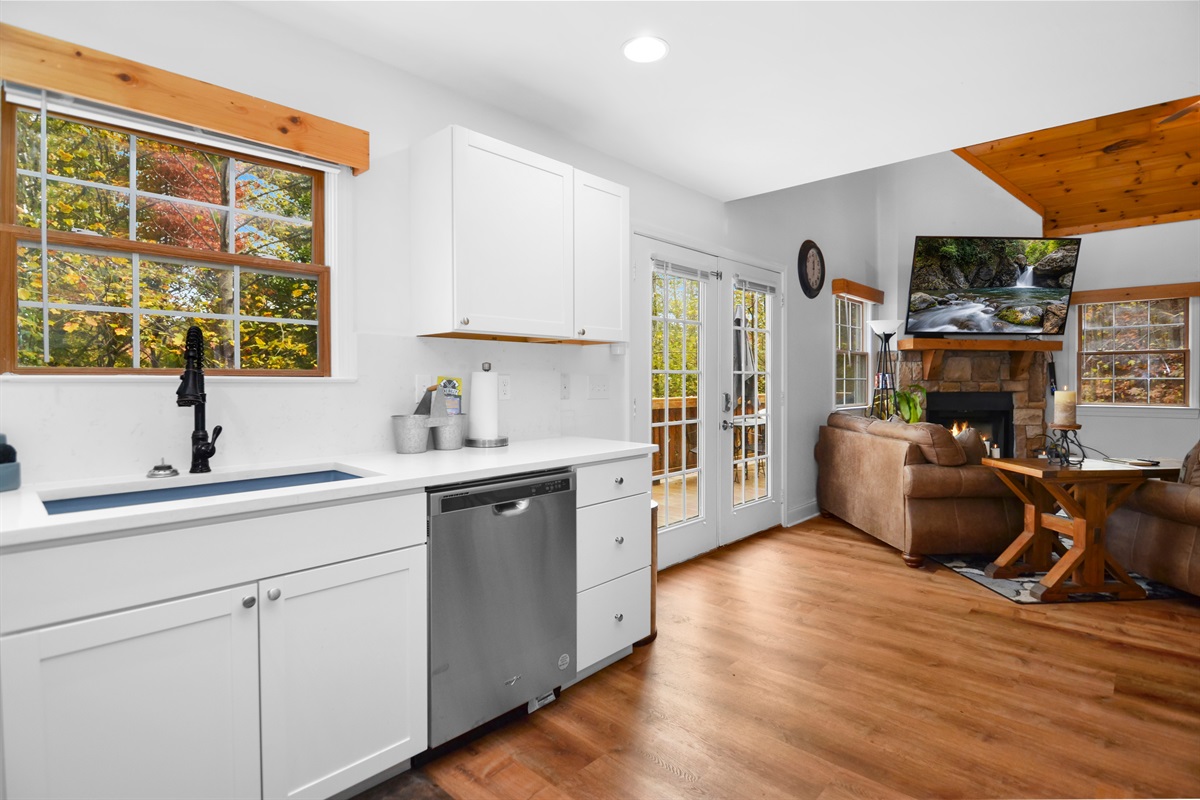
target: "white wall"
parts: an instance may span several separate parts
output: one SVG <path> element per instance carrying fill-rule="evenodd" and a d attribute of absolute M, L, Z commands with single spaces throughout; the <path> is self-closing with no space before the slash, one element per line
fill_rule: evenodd
<path fill-rule="evenodd" d="M 833 305 L 829 283 L 835 278 L 845 278 L 876 287 L 880 284 L 876 251 L 876 177 L 870 171 L 728 203 L 730 247 L 786 265 L 787 375 L 785 398 L 788 426 L 785 520 L 789 525 L 816 513 L 816 465 L 813 455 L 817 430 L 833 406 Z M 827 265 L 826 287 L 815 299 L 808 299 L 801 290 L 795 266 L 799 248 L 809 238 L 819 245 Z"/>
<path fill-rule="evenodd" d="M 368 130 L 371 136 L 372 170 L 340 181 L 335 335 L 339 337 L 338 380 L 208 378 L 208 422 L 225 426 L 213 465 L 228 466 L 392 448 L 389 415 L 412 412 L 416 374 L 468 376 L 485 359 L 512 378 L 513 399 L 501 403 L 501 426 L 514 440 L 571 434 L 626 438 L 628 417 L 626 359 L 603 347 L 425 340 L 409 336 L 405 321 L 418 297 L 410 297 L 407 234 L 407 147 L 454 122 L 631 186 L 633 218 L 642 224 L 719 244 L 725 225 L 722 204 L 567 140 L 494 107 L 470 100 L 390 67 L 290 30 L 242 5 L 223 3 L 5 2 L 0 5 L 1 21 L 156 66 Z M 0 428 L 19 451 L 26 483 L 143 472 L 163 456 L 178 467 L 189 464 L 191 414 L 173 404 L 177 378 L 136 376 L 105 378 L 4 376 L 0 378 Z M 582 400 L 588 374 L 606 379 L 612 400 Z M 560 375 L 570 374 L 574 389 L 571 400 L 560 400 Z M 268 31 L 249 43 L 245 31 Z"/>

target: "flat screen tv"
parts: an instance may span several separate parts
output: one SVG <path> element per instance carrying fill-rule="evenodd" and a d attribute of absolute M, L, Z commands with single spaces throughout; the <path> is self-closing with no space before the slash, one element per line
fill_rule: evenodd
<path fill-rule="evenodd" d="M 1064 335 L 1081 240 L 1065 238 L 1033 238 L 918 236 L 915 243 L 907 309 L 906 332 L 917 337 L 953 334 L 990 335 Z"/>

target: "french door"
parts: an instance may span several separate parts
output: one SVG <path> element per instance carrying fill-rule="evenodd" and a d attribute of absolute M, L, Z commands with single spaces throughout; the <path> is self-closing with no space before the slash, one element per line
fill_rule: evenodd
<path fill-rule="evenodd" d="M 652 461 L 652 495 L 658 503 L 659 566 L 667 566 L 779 523 L 781 516 L 778 443 L 779 350 L 778 343 L 778 274 L 646 237 L 634 236 L 635 297 L 644 298 L 650 322 L 646 331 L 634 330 L 631 384 L 635 398 L 643 397 L 644 407 L 634 406 L 634 431 L 660 446 Z"/>

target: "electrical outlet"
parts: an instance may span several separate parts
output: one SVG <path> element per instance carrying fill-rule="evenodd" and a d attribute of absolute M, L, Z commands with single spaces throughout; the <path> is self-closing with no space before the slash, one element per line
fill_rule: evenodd
<path fill-rule="evenodd" d="M 561 399 L 566 400 L 570 399 L 570 375 L 567 373 L 561 373 L 560 380 L 561 390 L 560 395 Z"/>
<path fill-rule="evenodd" d="M 500 374 L 498 377 L 498 399 L 503 400 L 507 400 L 511 399 L 511 376 L 506 374 Z"/>
<path fill-rule="evenodd" d="M 610 399 L 610 384 L 608 378 L 603 376 L 589 376 L 588 381 L 588 399 Z"/>

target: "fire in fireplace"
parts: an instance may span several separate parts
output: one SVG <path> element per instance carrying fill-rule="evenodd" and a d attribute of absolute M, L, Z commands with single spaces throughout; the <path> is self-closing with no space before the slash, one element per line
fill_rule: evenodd
<path fill-rule="evenodd" d="M 975 428 L 990 447 L 994 443 L 999 446 L 1001 457 L 1013 457 L 1014 451 L 1015 433 L 1013 427 L 1013 398 L 1011 392 L 931 392 L 927 395 L 926 417 L 929 422 L 940 424 L 957 433 L 969 426 Z"/>

